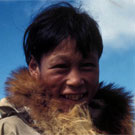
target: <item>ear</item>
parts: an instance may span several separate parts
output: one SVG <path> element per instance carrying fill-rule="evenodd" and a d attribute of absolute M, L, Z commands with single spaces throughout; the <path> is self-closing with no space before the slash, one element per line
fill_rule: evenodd
<path fill-rule="evenodd" d="M 40 74 L 40 70 L 39 65 L 35 59 L 36 58 L 32 57 L 29 63 L 29 69 L 30 75 L 37 79 L 39 78 Z"/>

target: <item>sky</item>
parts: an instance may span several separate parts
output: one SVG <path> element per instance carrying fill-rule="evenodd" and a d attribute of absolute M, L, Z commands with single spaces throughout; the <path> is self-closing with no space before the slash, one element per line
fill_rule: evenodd
<path fill-rule="evenodd" d="M 104 81 L 106 84 L 111 83 L 115 83 L 119 87 L 125 87 L 125 89 L 130 90 L 135 96 L 135 0 L 75 0 L 65 0 L 76 6 L 81 6 L 81 8 L 87 12 L 98 22 L 103 40 L 104 48 L 103 54 L 100 60 L 100 81 Z M 25 59 L 23 51 L 22 43 L 25 30 L 32 20 L 35 15 L 45 7 L 52 3 L 58 2 L 62 0 L 0 0 L 0 98 L 6 97 L 4 91 L 5 87 L 4 83 L 11 72 L 19 67 L 23 66 L 27 66 L 25 62 Z"/>

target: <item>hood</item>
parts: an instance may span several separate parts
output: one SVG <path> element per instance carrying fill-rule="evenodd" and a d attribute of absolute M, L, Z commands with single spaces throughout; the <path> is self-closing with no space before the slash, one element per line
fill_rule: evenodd
<path fill-rule="evenodd" d="M 132 135 L 132 130 L 133 126 L 132 121 L 132 106 L 131 108 L 132 98 L 130 92 L 126 92 L 124 88 L 119 88 L 117 87 L 113 84 L 106 85 L 105 86 L 103 82 L 101 82 L 99 88 L 99 89 L 96 95 L 91 103 L 89 103 L 89 109 L 92 119 L 94 125 L 97 129 L 101 131 L 106 132 L 109 134 L 127 134 Z M 48 102 L 48 98 L 45 91 L 46 89 L 44 85 L 40 82 L 31 77 L 27 68 L 24 67 L 12 72 L 11 76 L 7 79 L 6 84 L 6 89 L 8 100 L 8 101 L 18 109 L 23 108 L 24 106 L 28 107 L 32 109 L 31 115 L 36 119 L 40 118 L 40 116 L 46 112 L 46 107 L 49 103 Z"/>

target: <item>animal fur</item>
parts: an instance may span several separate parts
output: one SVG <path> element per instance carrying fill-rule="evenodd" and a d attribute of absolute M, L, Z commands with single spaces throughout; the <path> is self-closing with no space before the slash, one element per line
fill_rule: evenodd
<path fill-rule="evenodd" d="M 6 89 L 8 97 L 9 102 L 11 102 L 17 109 L 21 109 L 25 106 L 30 108 L 29 113 L 32 119 L 37 122 L 34 125 L 42 131 L 43 135 L 49 134 L 56 135 L 66 135 L 70 133 L 79 135 L 85 134 L 86 135 L 103 134 L 107 135 L 108 134 L 125 134 L 132 135 L 132 117 L 131 96 L 129 92 L 125 92 L 123 88 L 117 88 L 112 84 L 105 86 L 101 82 L 97 93 L 92 102 L 87 105 L 78 105 L 71 109 L 72 110 L 68 114 L 60 113 L 60 103 L 51 99 L 51 96 L 46 87 L 40 82 L 31 77 L 29 73 L 27 68 L 22 68 L 12 73 L 11 77 L 9 77 L 6 83 Z"/>

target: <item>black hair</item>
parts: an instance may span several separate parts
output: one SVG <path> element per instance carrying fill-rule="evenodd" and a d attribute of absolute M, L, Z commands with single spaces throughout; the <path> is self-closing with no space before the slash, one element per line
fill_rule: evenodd
<path fill-rule="evenodd" d="M 25 54 L 27 65 L 30 61 L 33 56 L 40 65 L 40 61 L 43 55 L 51 51 L 57 46 L 65 39 L 69 37 L 69 36 L 76 41 L 76 47 L 82 54 L 84 56 L 88 55 L 88 53 L 92 50 L 96 50 L 98 54 L 99 59 L 100 57 L 103 49 L 102 38 L 98 28 L 98 25 L 95 20 L 91 17 L 85 12 L 84 11 L 82 12 L 80 8 L 76 8 L 66 2 L 62 2 L 48 7 L 49 8 L 46 8 L 40 13 L 35 17 L 33 21 L 26 30 L 24 36 L 23 42 L 23 46 Z"/>

